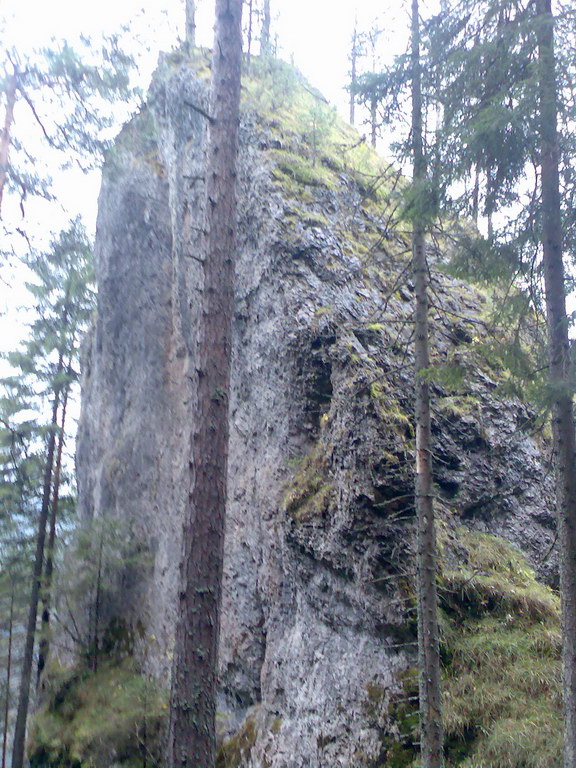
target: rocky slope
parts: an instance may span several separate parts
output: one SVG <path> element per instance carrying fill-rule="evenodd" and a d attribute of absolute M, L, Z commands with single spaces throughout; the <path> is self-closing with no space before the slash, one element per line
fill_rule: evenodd
<path fill-rule="evenodd" d="M 270 768 L 411 764 L 416 743 L 412 670 L 415 661 L 412 567 L 411 289 L 406 239 L 395 219 L 402 180 L 337 119 L 321 98 L 285 66 L 256 64 L 260 71 L 245 83 L 240 180 L 240 216 L 232 396 L 228 515 L 221 655 L 221 766 L 247 765 Z M 124 563 L 110 570 L 98 613 L 98 631 L 121 625 L 143 669 L 163 688 L 168 688 L 184 504 L 187 496 L 189 443 L 194 427 L 195 367 L 186 350 L 193 347 L 201 279 L 198 244 L 202 213 L 204 119 L 194 107 L 206 107 L 205 83 L 175 56 L 163 62 L 147 106 L 122 133 L 107 165 L 100 201 L 96 252 L 99 293 L 96 325 L 86 349 L 82 416 L 77 459 L 81 514 L 87 523 L 103 520 Z M 526 658 L 548 659 L 548 685 L 533 695 L 544 702 L 536 714 L 554 730 L 557 716 L 557 606 L 553 594 L 536 583 L 517 546 L 546 581 L 554 582 L 553 487 L 546 442 L 533 432 L 534 415 L 526 403 L 500 394 L 509 374 L 492 356 L 487 295 L 445 274 L 441 246 L 431 249 L 437 375 L 434 386 L 435 475 L 440 519 L 445 653 L 450 754 L 470 765 L 545 765 L 537 762 L 498 762 L 493 741 L 502 721 L 523 718 L 498 703 L 489 711 L 460 685 L 463 678 L 499 664 L 518 638 L 547 636 Z M 526 697 L 523 674 L 515 668 L 493 682 L 493 688 L 518 685 L 507 698 Z M 491 649 L 477 659 L 463 650 L 480 631 Z M 495 631 L 506 632 L 501 651 L 489 641 Z M 508 752 L 516 761 L 525 734 Z"/>

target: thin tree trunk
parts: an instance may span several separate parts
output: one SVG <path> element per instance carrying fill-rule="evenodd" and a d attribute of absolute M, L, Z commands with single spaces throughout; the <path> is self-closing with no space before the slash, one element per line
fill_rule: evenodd
<path fill-rule="evenodd" d="M 63 369 L 63 357 L 61 353 L 58 362 L 51 422 L 51 431 L 48 439 L 47 454 L 43 482 L 42 500 L 38 525 L 35 557 L 32 578 L 32 584 L 20 683 L 18 708 L 14 732 L 14 740 L 12 760 L 12 768 L 22 768 L 24 760 L 26 729 L 30 695 L 30 688 L 32 676 L 33 654 L 36 629 L 38 606 L 41 585 L 47 522 L 49 513 L 56 438 L 57 421 L 61 387 L 59 380 Z"/>
<path fill-rule="evenodd" d="M 6 90 L 6 104 L 4 126 L 0 135 L 0 219 L 2 214 L 2 206 L 4 189 L 8 177 L 9 159 L 9 150 L 11 142 L 11 129 L 14 118 L 14 110 L 16 102 L 17 84 L 17 74 L 15 73 L 9 78 Z"/>
<path fill-rule="evenodd" d="M 92 646 L 92 671 L 96 672 L 98 668 L 99 658 L 99 629 L 101 602 L 102 580 L 103 546 L 104 548 L 104 524 L 102 523 L 99 546 L 97 570 L 95 590 L 94 613 L 94 630 Z"/>
<path fill-rule="evenodd" d="M 195 47 L 196 41 L 196 19 L 195 21 L 196 5 L 195 0 L 186 0 L 186 44 L 189 50 L 191 50 Z"/>
<path fill-rule="evenodd" d="M 487 235 L 489 240 L 493 240 L 494 236 L 494 216 L 495 206 L 494 202 L 495 194 L 495 187 L 492 168 L 488 168 L 486 172 L 486 205 L 487 227 Z"/>
<path fill-rule="evenodd" d="M 2 745 L 2 768 L 6 768 L 6 759 L 9 715 L 11 698 L 10 694 L 12 663 L 12 649 L 13 627 L 14 599 L 14 585 L 12 582 L 11 589 L 8 635 L 8 647 L 6 671 L 6 694 L 4 710 L 4 729 Z"/>
<path fill-rule="evenodd" d="M 242 0 L 216 0 L 216 22 L 212 77 L 211 115 L 207 159 L 206 212 L 206 239 L 201 323 L 196 361 L 198 373 L 198 403 L 192 442 L 190 499 L 183 537 L 182 583 L 180 591 L 172 679 L 169 759 L 173 768 L 214 768 L 216 752 L 215 727 L 216 694 L 227 476 L 228 434 L 228 414 L 236 243 L 236 164 L 237 160 L 242 43 L 241 32 Z"/>
<path fill-rule="evenodd" d="M 472 214 L 473 220 L 476 226 L 478 226 L 479 218 L 479 208 L 480 186 L 480 170 L 478 165 L 476 165 L 474 175 L 474 183 L 472 197 Z"/>
<path fill-rule="evenodd" d="M 357 42 L 358 37 L 357 30 L 357 23 L 355 19 L 354 31 L 353 32 L 351 54 L 351 74 L 350 89 L 349 112 L 349 120 L 351 125 L 355 125 L 355 103 L 357 79 L 357 57 L 358 59 Z"/>
<path fill-rule="evenodd" d="M 377 143 L 377 100 L 374 98 L 372 98 L 371 103 L 370 113 L 371 127 L 371 146 L 375 148 Z"/>
<path fill-rule="evenodd" d="M 42 673 L 47 663 L 50 647 L 50 612 L 51 608 L 54 554 L 56 535 L 56 525 L 59 501 L 60 482 L 63 450 L 65 438 L 66 415 L 69 390 L 69 386 L 66 386 L 63 396 L 60 430 L 56 457 L 49 525 L 49 532 L 44 573 L 42 595 L 41 637 L 39 645 L 37 676 L 37 686 L 39 685 Z"/>
<path fill-rule="evenodd" d="M 253 0 L 248 0 L 248 19 L 247 42 L 247 47 L 246 66 L 248 72 L 250 68 L 250 62 L 252 46 L 253 24 Z"/>
<path fill-rule="evenodd" d="M 270 35 L 271 19 L 270 0 L 264 0 L 263 11 L 263 18 L 260 42 L 260 52 L 262 56 L 269 56 L 271 51 L 271 42 Z"/>
<path fill-rule="evenodd" d="M 542 240 L 548 327 L 549 373 L 553 397 L 553 438 L 555 461 L 563 632 L 563 674 L 565 726 L 564 731 L 564 768 L 573 768 L 576 764 L 576 491 L 575 430 L 570 369 L 570 349 L 566 308 L 566 288 L 564 271 L 559 170 L 559 147 L 557 129 L 557 89 L 554 47 L 554 25 L 550 0 L 538 0 L 539 83 L 542 193 Z"/>
<path fill-rule="evenodd" d="M 420 209 L 416 213 L 413 232 L 413 268 L 416 304 L 415 315 L 415 388 L 416 456 L 415 498 L 417 517 L 417 593 L 419 672 L 419 690 L 421 735 L 420 739 L 422 764 L 424 768 L 441 768 L 443 764 L 443 734 L 441 710 L 439 637 L 437 611 L 436 576 L 436 547 L 432 479 L 430 397 L 428 380 L 424 374 L 429 366 L 428 285 L 428 270 L 425 251 L 425 229 L 420 217 L 427 217 L 423 192 L 427 175 L 426 160 L 423 147 L 423 132 L 420 45 L 420 26 L 418 0 L 412 0 L 412 105 L 413 177 Z"/>

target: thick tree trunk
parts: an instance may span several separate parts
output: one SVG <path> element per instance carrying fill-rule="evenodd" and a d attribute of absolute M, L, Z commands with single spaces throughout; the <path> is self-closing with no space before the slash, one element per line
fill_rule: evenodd
<path fill-rule="evenodd" d="M 186 44 L 189 50 L 194 49 L 196 42 L 196 21 L 195 17 L 196 9 L 196 5 L 195 0 L 185 0 L 186 4 L 186 39 L 185 37 Z"/>
<path fill-rule="evenodd" d="M 270 37 L 271 19 L 270 0 L 264 0 L 263 11 L 263 18 L 260 41 L 260 52 L 262 56 L 269 56 L 271 51 L 271 42 Z"/>
<path fill-rule="evenodd" d="M 6 104 L 4 124 L 0 138 L 0 219 L 2 214 L 2 206 L 4 190 L 8 176 L 9 160 L 9 151 L 11 140 L 11 129 L 14 118 L 14 111 L 16 102 L 17 84 L 17 74 L 15 73 L 9 78 L 6 90 Z"/>
<path fill-rule="evenodd" d="M 417 191 L 417 206 L 413 234 L 413 268 L 416 304 L 415 315 L 415 412 L 416 434 L 416 472 L 415 495 L 417 518 L 417 603 L 418 625 L 420 716 L 421 730 L 421 758 L 423 768 L 440 768 L 443 764 L 443 736 L 440 687 L 440 663 L 436 584 L 436 543 L 432 483 L 431 426 L 429 384 L 424 374 L 429 366 L 428 285 L 428 270 L 425 251 L 425 230 L 422 222 L 427 216 L 423 194 L 427 173 L 423 142 L 419 9 L 417 0 L 412 0 L 412 41 L 411 48 L 413 75 L 412 92 L 413 182 Z"/>
<path fill-rule="evenodd" d="M 207 161 L 206 241 L 201 323 L 198 352 L 195 358 L 198 375 L 198 403 L 192 440 L 191 489 L 187 519 L 184 528 L 182 574 L 172 678 L 170 739 L 170 761 L 173 768 L 213 768 L 215 761 L 215 712 L 227 478 L 229 388 L 231 356 L 231 332 L 234 303 L 236 228 L 236 176 L 242 48 L 241 30 L 242 0 L 216 0 L 216 23 L 212 75 L 211 117 Z"/>
<path fill-rule="evenodd" d="M 55 544 L 56 538 L 56 526 L 58 510 L 62 458 L 65 436 L 66 417 L 69 389 L 66 385 L 63 396 L 60 430 L 56 455 L 55 467 L 49 525 L 49 531 L 42 588 L 42 602 L 41 635 L 39 646 L 37 674 L 37 685 L 39 685 L 42 673 L 47 663 L 50 647 L 50 614 L 52 598 L 52 588 Z"/>
<path fill-rule="evenodd" d="M 563 629 L 563 672 L 565 721 L 564 742 L 564 768 L 573 768 L 576 764 L 576 492 L 575 427 L 573 409 L 565 277 L 564 273 L 559 169 L 559 147 L 557 129 L 557 87 L 555 70 L 554 29 L 551 0 L 538 0 L 538 24 L 542 203 L 542 238 L 548 329 L 549 359 L 549 374 L 553 397 L 553 436 L 555 463 Z"/>
<path fill-rule="evenodd" d="M 24 760 L 26 730 L 32 674 L 34 643 L 35 639 L 38 607 L 42 575 L 47 523 L 50 505 L 56 436 L 61 386 L 59 381 L 63 368 L 63 358 L 61 354 L 58 362 L 51 423 L 51 431 L 48 439 L 46 461 L 44 473 L 42 499 L 39 519 L 28 617 L 20 683 L 18 708 L 14 732 L 14 740 L 12 760 L 12 768 L 22 768 Z"/>
<path fill-rule="evenodd" d="M 12 665 L 12 650 L 13 628 L 14 600 L 14 585 L 12 582 L 11 589 L 8 634 L 8 645 L 6 671 L 6 696 L 4 706 L 4 728 L 2 744 L 2 768 L 6 768 L 6 761 L 9 715 L 11 698 L 10 693 Z"/>

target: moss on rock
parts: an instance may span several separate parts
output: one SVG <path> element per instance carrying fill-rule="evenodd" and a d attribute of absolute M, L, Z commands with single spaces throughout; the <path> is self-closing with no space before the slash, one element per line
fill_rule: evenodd
<path fill-rule="evenodd" d="M 467 562 L 458 569 L 442 569 L 442 607 L 452 632 L 444 638 L 447 661 L 444 684 L 444 710 L 446 738 L 454 759 L 451 764 L 469 768 L 550 768 L 561 763 L 562 746 L 560 606 L 558 596 L 550 589 L 537 581 L 534 573 L 520 552 L 501 539 L 460 528 L 457 541 L 467 549 Z"/>
<path fill-rule="evenodd" d="M 327 459 L 319 443 L 310 453 L 301 459 L 299 468 L 292 478 L 283 501 L 283 505 L 285 512 L 298 522 L 305 522 L 315 518 L 322 518 L 329 515 L 333 501 L 334 487 L 329 474 Z"/>
<path fill-rule="evenodd" d="M 460 528 L 450 534 L 445 524 L 440 527 L 440 556 L 439 589 L 441 605 L 440 619 L 443 668 L 443 705 L 446 764 L 463 768 L 550 768 L 561 764 L 562 744 L 560 605 L 558 595 L 537 581 L 534 572 L 520 552 L 500 538 Z M 382 731 L 382 757 L 374 764 L 379 768 L 416 768 L 419 764 L 417 743 L 419 724 L 417 670 L 410 667 L 400 678 L 400 691 L 392 694 L 373 681 L 367 682 L 365 712 L 378 728 L 383 721 L 389 724 Z M 458 551 L 458 565 L 454 556 L 454 550 Z"/>
<path fill-rule="evenodd" d="M 86 671 L 71 672 L 52 687 L 51 695 L 35 714 L 30 727 L 28 751 L 32 768 L 72 767 L 77 768 L 98 768 L 115 764 L 129 765 L 146 754 L 159 759 L 160 740 L 168 710 L 167 694 L 136 670 L 133 659 L 126 659 L 120 664 L 103 663 L 96 673 Z"/>
<path fill-rule="evenodd" d="M 241 728 L 230 738 L 223 743 L 218 752 L 216 764 L 216 768 L 238 768 L 248 763 L 258 735 L 255 718 L 250 715 L 244 722 Z"/>

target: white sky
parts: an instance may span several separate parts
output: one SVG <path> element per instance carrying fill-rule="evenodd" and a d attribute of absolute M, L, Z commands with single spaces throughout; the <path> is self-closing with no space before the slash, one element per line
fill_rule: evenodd
<path fill-rule="evenodd" d="M 97 38 L 103 34 L 117 32 L 123 25 L 131 28 L 126 43 L 137 54 L 139 66 L 138 84 L 145 91 L 161 50 L 169 50 L 176 45 L 184 30 L 184 0 L 100 0 L 96 2 L 81 2 L 77 0 L 0 0 L 0 15 L 6 46 L 13 46 L 24 54 L 32 49 L 50 45 L 53 40 L 69 39 L 73 44 L 81 35 Z M 398 28 L 405 29 L 407 20 L 401 0 L 358 0 L 354 3 L 343 0 L 271 0 L 273 19 L 272 34 L 277 36 L 280 56 L 295 63 L 315 87 L 319 88 L 331 102 L 335 103 L 344 117 L 347 113 L 348 54 L 355 17 L 360 30 L 367 30 L 385 15 L 386 36 L 394 49 Z M 90 232 L 94 230 L 100 178 L 98 171 L 84 176 L 79 170 L 55 173 L 54 184 L 57 200 L 51 203 L 27 202 L 25 229 L 46 242 L 80 212 Z M 12 271 L 4 265 L 0 278 L 0 351 L 14 349 L 25 330 L 24 325 L 26 314 L 21 308 L 28 296 L 22 285 L 26 274 L 16 263 Z M 214 0 L 197 0 L 198 44 L 211 46 L 213 37 Z M 27 113 L 27 106 L 20 105 L 17 112 L 14 132 L 25 146 L 34 146 L 39 140 L 37 127 Z M 4 219 L 21 226 L 17 199 L 6 196 L 4 203 Z M 37 155 L 47 154 L 40 143 Z M 0 118 L 3 122 L 3 104 L 0 104 Z M 0 375 L 4 367 L 0 360 Z M 18 244 L 25 247 L 23 239 Z"/>
<path fill-rule="evenodd" d="M 75 40 L 82 34 L 90 37 L 117 31 L 122 25 L 129 25 L 139 63 L 139 84 L 146 89 L 160 50 L 169 50 L 183 33 L 184 21 L 184 0 L 101 0 L 87 3 L 76 0 L 0 0 L 0 15 L 6 19 L 7 43 L 23 50 L 49 45 L 52 38 Z M 399 32 L 406 28 L 407 19 L 402 0 L 358 0 L 354 3 L 342 0 L 271 0 L 274 20 L 272 32 L 278 36 L 281 57 L 294 62 L 317 88 L 346 116 L 348 55 L 355 16 L 360 30 L 367 30 L 377 21 L 387 28 L 383 36 L 388 42 L 390 50 L 399 50 L 406 36 Z M 70 216 L 81 210 L 91 231 L 94 225 L 99 179 L 95 176 L 88 178 L 77 175 L 58 187 L 59 210 L 54 209 L 51 218 L 54 232 L 63 227 Z M 211 46 L 214 0 L 197 0 L 198 43 Z"/>

